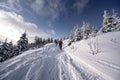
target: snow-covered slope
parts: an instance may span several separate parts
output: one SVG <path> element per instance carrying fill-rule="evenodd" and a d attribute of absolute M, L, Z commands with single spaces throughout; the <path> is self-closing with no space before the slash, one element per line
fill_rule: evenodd
<path fill-rule="evenodd" d="M 29 50 L 18 56 L 11 59 L 0 64 L 0 80 L 119 80 L 120 78 L 120 60 L 119 62 L 120 54 L 120 32 L 110 32 L 112 33 L 108 33 L 101 35 L 100 35 L 96 38 L 85 40 L 73 43 L 71 46 L 66 46 L 68 42 L 68 40 L 64 41 L 64 43 L 63 50 L 60 50 L 59 47 L 54 44 L 55 43 L 45 45 L 43 48 L 33 50 Z M 91 54 L 91 50 L 92 49 L 95 51 L 99 50 L 98 51 L 98 53 L 94 55 Z M 92 46 L 92 48 L 89 47 Z M 96 48 L 97 46 L 97 50 Z"/>
<path fill-rule="evenodd" d="M 84 62 L 89 66 L 93 67 L 99 71 L 100 71 L 110 77 L 112 78 L 110 79 L 116 80 L 120 80 L 120 32 L 109 32 L 111 33 L 102 34 L 94 38 L 89 39 L 87 40 L 83 40 L 79 42 L 73 43 L 69 48 L 68 46 L 65 50 L 70 53 L 70 55 L 74 56 L 76 58 L 74 59 L 79 59 L 79 60 Z M 92 46 L 93 51 L 98 51 L 98 53 L 94 55 L 90 53 L 92 53 L 92 52 L 90 48 Z M 96 50 L 94 49 L 97 48 Z"/>

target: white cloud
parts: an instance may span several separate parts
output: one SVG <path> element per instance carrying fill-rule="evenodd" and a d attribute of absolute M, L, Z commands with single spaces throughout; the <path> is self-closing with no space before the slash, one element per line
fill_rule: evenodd
<path fill-rule="evenodd" d="M 52 28 L 51 33 L 54 35 L 56 33 Z"/>
<path fill-rule="evenodd" d="M 51 16 L 51 17 L 53 21 L 57 18 L 59 17 L 60 13 L 65 11 L 65 7 L 62 2 L 62 0 L 35 0 L 35 2 L 33 2 L 32 6 L 31 4 L 31 8 L 39 14 L 39 15 L 44 16 Z"/>
<path fill-rule="evenodd" d="M 28 11 L 31 11 L 32 8 L 34 14 L 34 12 L 41 17 L 46 18 L 51 20 L 51 22 L 53 22 L 57 19 L 59 19 L 59 17 L 61 14 L 65 14 L 69 12 L 68 9 L 67 5 L 66 7 L 67 3 L 66 5 L 67 1 L 69 5 L 69 0 L 64 0 L 66 1 L 60 0 L 4 0 L 6 1 L 2 0 L 4 1 L 0 1 L 0 7 L 1 7 L 8 10 L 17 12 L 24 11 L 25 7 L 27 11 L 28 8 Z M 75 4 L 74 2 L 73 5 L 70 6 L 71 9 L 71 7 L 75 9 L 80 13 L 83 11 L 87 4 L 88 4 L 89 0 L 75 0 Z"/>
<path fill-rule="evenodd" d="M 48 27 L 51 28 L 53 28 L 53 26 L 51 22 L 49 21 L 48 23 Z"/>
<path fill-rule="evenodd" d="M 48 29 L 50 30 L 45 31 L 52 36 L 56 34 L 55 30 L 53 29 Z"/>
<path fill-rule="evenodd" d="M 7 1 L 0 2 L 0 7 L 2 7 L 3 8 L 11 11 L 11 10 L 16 12 L 20 12 L 22 9 L 21 4 L 20 6 L 20 1 L 18 0 L 5 0 Z"/>
<path fill-rule="evenodd" d="M 38 30 L 38 26 L 32 23 L 28 22 L 26 22 L 22 16 L 17 14 L 13 12 L 9 12 L 2 10 L 0 10 L 0 36 L 5 37 L 3 38 L 8 38 L 9 40 L 13 40 L 15 43 L 18 39 L 19 40 L 20 37 L 23 32 L 25 32 L 26 29 L 28 36 L 28 37 L 30 41 L 33 41 L 34 36 L 39 36 L 45 38 L 47 38 L 49 35 L 39 29 Z"/>
<path fill-rule="evenodd" d="M 79 14 L 80 13 L 81 13 L 87 5 L 89 1 L 90 0 L 75 0 L 77 1 L 73 4 L 72 8 L 76 8 Z"/>

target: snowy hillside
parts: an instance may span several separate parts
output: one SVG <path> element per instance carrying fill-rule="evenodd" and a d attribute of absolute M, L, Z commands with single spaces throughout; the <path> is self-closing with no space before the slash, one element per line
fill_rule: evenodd
<path fill-rule="evenodd" d="M 87 40 L 82 40 L 78 42 L 72 43 L 72 45 L 71 46 L 67 46 L 68 42 L 68 40 L 64 41 L 64 43 L 63 50 L 60 50 L 59 47 L 54 44 L 55 43 L 45 45 L 43 48 L 33 50 L 29 50 L 18 56 L 4 62 L 0 64 L 0 80 L 120 80 L 120 60 L 119 62 L 120 54 L 120 32 L 112 32 L 104 34 L 97 36 L 99 37 L 89 39 Z M 93 52 L 95 52 L 94 56 L 93 53 Z"/>

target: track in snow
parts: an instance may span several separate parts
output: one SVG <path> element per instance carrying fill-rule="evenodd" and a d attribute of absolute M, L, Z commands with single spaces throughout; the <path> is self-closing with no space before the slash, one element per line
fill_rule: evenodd
<path fill-rule="evenodd" d="M 29 52 L 23 53 L 27 55 L 22 56 L 22 55 L 12 59 L 0 65 L 0 80 L 106 80 L 101 75 L 94 71 L 89 68 L 78 61 L 77 61 L 66 52 L 63 50 L 59 50 L 59 48 L 54 45 L 50 46 L 49 44 L 49 46 L 45 46 L 43 49 L 39 49 L 34 51 Z M 30 53 L 28 54 L 26 53 Z"/>
<path fill-rule="evenodd" d="M 106 80 L 99 75 L 88 68 L 87 67 L 87 66 L 82 65 L 77 62 L 71 57 L 67 54 L 69 53 L 61 53 L 61 56 L 59 56 L 60 72 L 60 77 L 61 75 L 60 80 Z"/>

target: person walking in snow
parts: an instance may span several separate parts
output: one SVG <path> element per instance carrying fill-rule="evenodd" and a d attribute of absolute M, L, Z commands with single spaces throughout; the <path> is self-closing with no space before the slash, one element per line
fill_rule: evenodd
<path fill-rule="evenodd" d="M 59 42 L 59 46 L 61 50 L 62 49 L 62 45 L 63 43 L 61 39 Z"/>
<path fill-rule="evenodd" d="M 54 41 L 57 46 L 58 42 L 58 41 L 56 40 Z"/>

